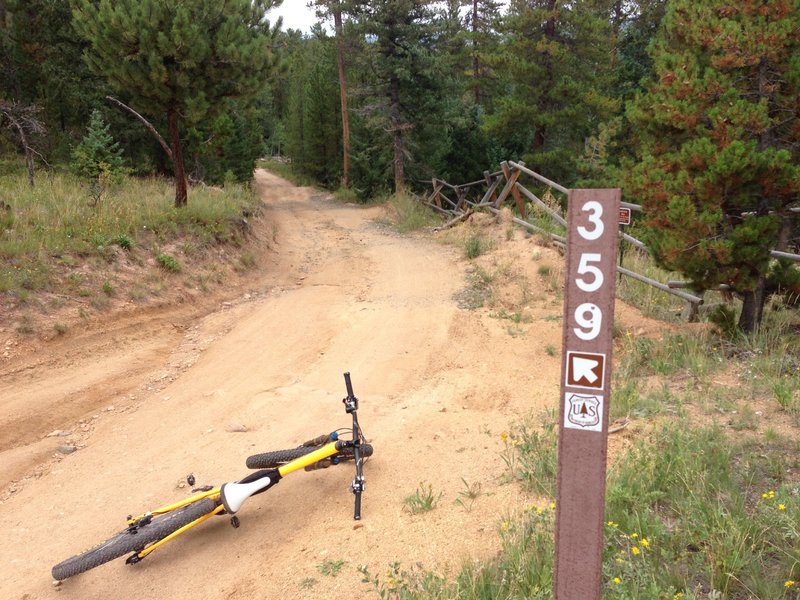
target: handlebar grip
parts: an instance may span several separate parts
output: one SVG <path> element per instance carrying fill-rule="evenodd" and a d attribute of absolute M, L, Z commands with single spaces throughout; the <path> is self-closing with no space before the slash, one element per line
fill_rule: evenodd
<path fill-rule="evenodd" d="M 343 374 L 345 375 L 344 376 L 348 397 L 353 397 L 354 395 L 351 380 L 349 371 Z"/>
<path fill-rule="evenodd" d="M 355 497 L 354 520 L 361 520 L 361 492 L 356 492 Z"/>

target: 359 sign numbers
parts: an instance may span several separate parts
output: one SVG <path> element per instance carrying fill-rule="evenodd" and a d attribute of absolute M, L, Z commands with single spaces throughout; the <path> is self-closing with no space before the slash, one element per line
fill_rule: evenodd
<path fill-rule="evenodd" d="M 582 292 L 593 293 L 599 291 L 604 283 L 604 276 L 600 266 L 602 259 L 601 253 L 591 252 L 582 252 L 579 257 L 577 272 L 579 276 L 575 280 L 575 284 Z M 577 325 L 573 330 L 576 336 L 580 339 L 586 341 L 594 340 L 600 333 L 603 320 L 602 310 L 595 304 L 590 302 L 584 302 L 577 307 L 574 314 L 574 320 Z M 581 213 L 587 213 L 587 225 L 579 225 L 576 229 L 579 236 L 585 240 L 592 242 L 600 240 L 605 230 L 603 215 L 603 206 L 595 200 L 591 200 L 584 203 L 581 208 Z"/>

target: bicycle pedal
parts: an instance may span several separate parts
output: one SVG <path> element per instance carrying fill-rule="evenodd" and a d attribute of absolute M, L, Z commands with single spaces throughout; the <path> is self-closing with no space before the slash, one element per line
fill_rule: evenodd
<path fill-rule="evenodd" d="M 239 528 L 240 525 L 240 521 L 238 517 L 234 515 L 230 520 L 231 526 L 234 528 Z"/>

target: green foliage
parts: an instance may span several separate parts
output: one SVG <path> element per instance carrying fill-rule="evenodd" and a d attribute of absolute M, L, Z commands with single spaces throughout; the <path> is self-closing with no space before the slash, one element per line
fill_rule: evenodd
<path fill-rule="evenodd" d="M 433 493 L 432 484 L 428 483 L 420 482 L 417 490 L 404 499 L 404 507 L 410 514 L 414 515 L 433 510 L 437 506 L 443 495 L 441 491 L 437 494 Z"/>
<path fill-rule="evenodd" d="M 689 423 L 678 421 L 657 427 L 648 438 L 641 438 L 615 460 L 609 471 L 603 557 L 603 597 L 617 600 L 650 599 L 760 598 L 793 599 L 800 561 L 798 548 L 800 509 L 800 481 L 786 477 L 800 466 L 800 445 L 776 435 L 769 442 L 729 438 L 716 426 L 692 428 Z M 501 550 L 495 560 L 466 564 L 451 582 L 417 567 L 406 570 L 395 563 L 383 579 L 375 576 L 373 583 L 383 597 L 422 598 L 469 598 L 487 600 L 498 598 L 532 598 L 546 600 L 552 597 L 554 503 L 544 506 L 534 504 L 499 522 Z M 540 461 L 541 446 L 518 446 L 526 462 Z M 546 476 L 548 489 L 555 489 L 555 471 Z M 550 439 L 550 455 L 555 453 L 555 438 Z"/>
<path fill-rule="evenodd" d="M 231 100 L 226 102 L 227 111 L 189 129 L 188 140 L 186 151 L 193 161 L 192 174 L 193 178 L 214 184 L 239 183 L 251 180 L 257 159 L 263 155 L 264 147 L 261 123 L 264 113 L 259 109 L 239 105 L 236 101 Z"/>
<path fill-rule="evenodd" d="M 335 560 L 333 559 L 325 559 L 321 564 L 317 565 L 317 570 L 324 575 L 335 577 L 339 572 L 344 565 L 346 561 L 342 559 Z"/>
<path fill-rule="evenodd" d="M 406 233 L 418 230 L 427 227 L 431 227 L 441 222 L 438 216 L 434 214 L 416 198 L 405 194 L 394 194 L 389 201 L 389 205 L 393 213 L 391 223 L 399 232 Z"/>
<path fill-rule="evenodd" d="M 462 482 L 464 486 L 463 490 L 459 491 L 458 496 L 455 502 L 470 512 L 475 501 L 482 493 L 482 486 L 481 482 L 474 482 L 471 484 L 467 482 L 467 480 L 462 477 Z"/>
<path fill-rule="evenodd" d="M 718 0 L 700 4 L 686 0 L 678 0 L 669 5 L 660 39 L 652 51 L 658 78 L 629 107 L 628 116 L 637 129 L 640 161 L 626 183 L 627 191 L 644 204 L 648 229 L 645 240 L 656 259 L 667 269 L 681 271 L 700 291 L 725 283 L 745 298 L 738 326 L 749 333 L 761 322 L 771 250 L 776 246 L 782 223 L 780 214 L 795 202 L 800 188 L 799 154 L 800 116 L 794 108 L 794 100 L 800 93 L 800 64 L 796 59 L 800 43 L 793 30 L 800 13 L 798 4 L 776 3 L 762 6 L 742 1 L 732 4 Z"/>
<path fill-rule="evenodd" d="M 11 292 L 18 296 L 31 292 L 50 289 L 58 280 L 59 274 L 66 275 L 84 261 L 98 258 L 104 261 L 114 258 L 113 244 L 128 252 L 157 243 L 163 244 L 184 236 L 191 238 L 199 246 L 221 243 L 238 244 L 245 232 L 242 227 L 243 216 L 252 214 L 258 207 L 258 198 L 250 189 L 232 185 L 223 190 L 197 189 L 193 206 L 178 211 L 170 201 L 171 188 L 168 183 L 157 179 L 125 179 L 116 191 L 114 201 L 91 207 L 85 202 L 85 185 L 72 174 L 55 174 L 47 186 L 30 187 L 23 172 L 19 168 L 16 174 L 0 177 L 0 197 L 12 199 L 13 227 L 0 234 L 0 292 Z"/>
<path fill-rule="evenodd" d="M 103 178 L 118 182 L 125 173 L 125 163 L 120 147 L 109 132 L 109 128 L 98 109 L 91 112 L 90 122 L 86 134 L 73 152 L 72 166 L 78 174 L 91 180 L 96 180 Z"/>
<path fill-rule="evenodd" d="M 131 98 L 130 104 L 144 113 L 168 120 L 176 179 L 176 207 L 186 203 L 184 167 L 182 160 L 181 128 L 198 124 L 226 110 L 225 98 L 237 98 L 243 107 L 260 92 L 276 67 L 272 46 L 275 34 L 264 17 L 266 10 L 272 6 L 272 0 L 232 0 L 225 3 L 224 10 L 209 10 L 206 0 L 74 0 L 72 13 L 75 29 L 90 44 L 85 56 L 92 72 L 105 78 L 113 88 Z"/>
<path fill-rule="evenodd" d="M 485 252 L 485 245 L 479 236 L 473 235 L 468 238 L 465 243 L 465 255 L 468 259 L 472 259 L 476 258 Z"/>
<path fill-rule="evenodd" d="M 286 143 L 286 153 L 304 174 L 309 175 L 324 186 L 335 187 L 342 177 L 341 124 L 339 92 L 334 47 L 330 40 L 323 38 L 314 38 L 303 44 L 294 54 L 291 62 L 287 117 L 285 121 Z"/>
<path fill-rule="evenodd" d="M 557 11 L 551 1 L 536 0 L 531 2 L 512 2 L 502 28 L 504 39 L 497 53 L 489 58 L 491 66 L 505 73 L 509 80 L 508 91 L 495 101 L 495 110 L 487 117 L 486 128 L 501 141 L 509 156 L 523 159 L 530 167 L 567 186 L 576 179 L 575 158 L 583 148 L 584 141 L 602 121 L 614 112 L 616 105 L 610 95 L 610 71 L 607 67 L 612 50 L 611 24 L 595 2 L 587 1 L 559 4 Z"/>
<path fill-rule="evenodd" d="M 542 429 L 534 428 L 527 424 L 521 424 L 510 432 L 503 432 L 501 435 L 505 448 L 501 456 L 509 470 L 509 474 L 512 479 L 522 482 L 525 487 L 537 494 L 551 497 L 555 497 L 555 479 L 557 468 L 557 433 L 554 420 L 551 414 Z"/>
<path fill-rule="evenodd" d="M 0 31 L 0 98 L 42 108 L 40 115 L 48 130 L 43 146 L 37 148 L 51 163 L 54 155 L 60 160 L 69 160 L 69 134 L 72 129 L 85 126 L 85 120 L 90 112 L 90 106 L 104 91 L 92 77 L 81 57 L 83 45 L 75 36 L 72 28 L 69 2 L 58 2 L 50 0 L 3 0 L 2 5 L 2 21 Z"/>
<path fill-rule="evenodd" d="M 180 272 L 182 268 L 178 260 L 172 256 L 168 254 L 162 253 L 156 254 L 156 260 L 161 267 L 169 272 L 176 273 Z"/>

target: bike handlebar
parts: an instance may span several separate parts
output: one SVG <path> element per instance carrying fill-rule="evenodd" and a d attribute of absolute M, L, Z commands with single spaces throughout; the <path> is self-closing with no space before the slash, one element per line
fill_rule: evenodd
<path fill-rule="evenodd" d="M 361 453 L 361 431 L 358 423 L 357 416 L 358 401 L 354 394 L 351 380 L 350 373 L 346 372 L 344 376 L 347 392 L 347 396 L 343 401 L 346 407 L 346 412 L 352 415 L 353 424 L 352 429 L 352 441 L 354 452 L 354 459 L 356 472 L 355 477 L 351 485 L 351 489 L 355 495 L 354 520 L 361 520 L 361 496 L 365 486 L 365 481 L 363 475 L 363 457 Z"/>

